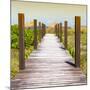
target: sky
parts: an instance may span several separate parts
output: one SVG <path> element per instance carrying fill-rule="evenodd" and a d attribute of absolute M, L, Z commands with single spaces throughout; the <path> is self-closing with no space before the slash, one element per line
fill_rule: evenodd
<path fill-rule="evenodd" d="M 48 25 L 55 23 L 60 23 L 61 21 L 63 24 L 66 19 L 68 22 L 68 26 L 74 26 L 75 18 L 75 16 L 81 16 L 81 25 L 87 26 L 86 25 L 87 13 L 86 15 L 87 7 L 84 5 L 77 5 L 63 4 L 47 3 L 33 2 L 27 1 L 29 2 L 19 1 L 11 1 L 11 24 L 17 24 L 18 22 L 18 13 L 24 13 L 25 18 L 25 22 L 30 22 L 34 20 L 32 19 L 38 19 L 36 20 L 44 22 L 47 26 Z"/>

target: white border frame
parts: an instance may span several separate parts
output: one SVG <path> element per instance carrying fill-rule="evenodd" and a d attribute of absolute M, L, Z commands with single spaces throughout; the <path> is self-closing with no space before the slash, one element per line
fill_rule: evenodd
<path fill-rule="evenodd" d="M 0 12 L 1 10 L 0 17 L 0 90 L 9 90 L 11 89 L 7 87 L 10 87 L 10 0 L 0 0 Z M 89 52 L 90 54 L 90 48 L 89 50 L 90 43 L 89 38 L 90 40 L 90 24 L 89 26 L 90 20 L 90 9 L 89 11 L 90 7 L 89 2 L 90 0 L 86 1 L 88 0 L 20 0 L 23 1 L 34 1 L 45 2 L 60 3 L 75 4 L 81 4 L 86 5 L 87 3 L 88 7 L 88 36 L 87 34 L 88 38 L 87 36 L 88 42 L 87 44 L 88 48 L 87 46 L 88 54 L 87 52 L 88 57 L 88 70 L 90 65 L 90 60 L 89 62 L 90 57 Z M 86 85 L 82 86 L 70 86 L 62 87 L 46 88 L 40 88 L 36 90 L 61 90 L 59 89 L 64 90 L 73 90 L 71 89 L 78 90 L 89 90 L 89 85 L 90 81 L 89 80 L 90 80 L 89 75 L 90 77 L 90 73 L 89 71 L 90 71 L 89 69 L 88 71 L 88 83 L 87 87 Z"/>

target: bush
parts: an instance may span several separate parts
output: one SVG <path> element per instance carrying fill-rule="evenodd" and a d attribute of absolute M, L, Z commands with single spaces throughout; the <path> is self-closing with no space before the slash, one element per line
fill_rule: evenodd
<path fill-rule="evenodd" d="M 24 37 L 25 47 L 28 48 L 31 46 L 33 46 L 34 39 L 33 30 L 27 29 L 29 30 L 25 30 L 24 33 Z"/>
<path fill-rule="evenodd" d="M 19 45 L 18 41 L 19 42 L 18 34 L 19 36 L 18 27 L 17 25 L 12 25 L 11 28 L 11 48 L 18 48 L 18 43 Z"/>
<path fill-rule="evenodd" d="M 19 71 L 19 34 L 18 25 L 12 25 L 11 28 L 11 49 L 12 47 L 11 52 L 11 78 L 14 78 L 15 76 Z M 24 37 L 25 51 L 25 60 L 27 60 L 30 54 L 33 50 L 34 36 L 33 30 L 27 29 L 25 29 L 24 32 Z M 37 39 L 38 37 L 38 43 L 40 41 L 39 30 L 37 30 L 38 35 Z"/>
<path fill-rule="evenodd" d="M 16 25 L 12 25 L 11 28 L 11 48 L 18 49 L 19 47 L 19 33 L 18 26 Z M 24 32 L 24 40 L 25 48 L 30 48 L 28 47 L 33 46 L 34 37 L 33 32 L 33 30 L 27 29 L 25 29 Z"/>

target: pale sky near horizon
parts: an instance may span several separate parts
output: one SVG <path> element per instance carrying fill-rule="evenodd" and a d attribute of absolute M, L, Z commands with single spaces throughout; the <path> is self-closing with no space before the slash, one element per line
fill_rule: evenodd
<path fill-rule="evenodd" d="M 68 25 L 71 26 L 75 25 L 74 24 L 74 17 L 77 16 L 81 16 L 81 25 L 87 26 L 86 25 L 86 21 L 87 17 L 85 16 L 87 16 L 86 11 L 86 6 L 84 5 L 77 5 L 61 4 L 47 3 L 31 2 L 27 2 L 15 1 L 11 1 L 11 24 L 17 24 L 18 22 L 18 13 L 24 13 L 25 17 L 25 22 L 30 22 L 34 19 L 37 19 L 38 21 L 42 21 L 46 24 L 48 25 L 54 23 L 59 22 L 57 23 L 62 22 L 63 24 L 66 19 L 68 21 Z"/>

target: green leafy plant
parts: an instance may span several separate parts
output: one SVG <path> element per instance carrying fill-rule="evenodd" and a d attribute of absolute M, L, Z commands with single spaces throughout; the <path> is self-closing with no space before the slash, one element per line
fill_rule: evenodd
<path fill-rule="evenodd" d="M 16 75 L 19 71 L 19 34 L 18 25 L 11 25 L 11 78 L 15 77 Z M 33 49 L 34 41 L 34 34 L 33 30 L 29 29 L 25 29 L 24 32 L 24 38 L 25 52 L 25 60 L 27 60 L 30 54 L 33 50 L 34 48 Z M 40 41 L 40 35 L 39 37 L 40 33 L 39 35 L 39 30 L 37 30 L 37 34 L 38 44 Z"/>

